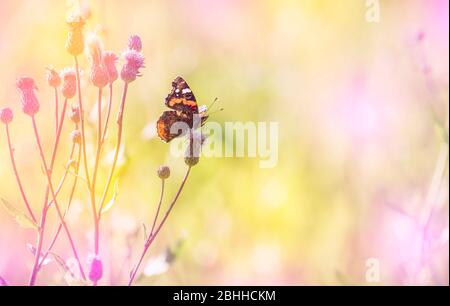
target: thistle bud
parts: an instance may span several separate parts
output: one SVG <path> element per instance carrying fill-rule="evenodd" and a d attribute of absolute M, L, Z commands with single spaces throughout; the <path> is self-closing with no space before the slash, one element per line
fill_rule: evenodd
<path fill-rule="evenodd" d="M 186 156 L 184 159 L 186 165 L 188 165 L 190 167 L 195 166 L 199 161 L 199 157 L 195 156 Z"/>
<path fill-rule="evenodd" d="M 59 87 L 61 83 L 61 79 L 57 71 L 54 69 L 50 67 L 48 68 L 47 69 L 47 82 L 49 86 L 55 88 Z"/>
<path fill-rule="evenodd" d="M 74 97 L 76 93 L 77 89 L 77 78 L 75 69 L 71 68 L 66 68 L 61 72 L 62 80 L 63 78 L 62 92 L 63 96 L 67 99 L 70 99 Z"/>
<path fill-rule="evenodd" d="M 158 177 L 163 180 L 169 178 L 170 174 L 170 168 L 167 166 L 160 166 L 158 170 L 157 171 Z"/>
<path fill-rule="evenodd" d="M 69 113 L 69 117 L 72 122 L 76 124 L 80 122 L 80 111 L 78 106 L 73 106 L 72 105 L 71 110 Z"/>
<path fill-rule="evenodd" d="M 73 130 L 71 133 L 71 138 L 73 143 L 80 144 L 81 144 L 81 134 L 79 130 Z"/>
<path fill-rule="evenodd" d="M 13 113 L 11 109 L 7 107 L 0 109 L 0 121 L 5 124 L 9 124 L 12 121 L 13 117 Z"/>
<path fill-rule="evenodd" d="M 131 35 L 128 42 L 128 49 L 130 50 L 134 50 L 138 52 L 141 52 L 142 48 L 142 43 L 140 37 L 137 35 Z"/>
<path fill-rule="evenodd" d="M 35 93 L 35 91 L 37 88 L 33 79 L 29 77 L 22 77 L 17 80 L 16 85 L 20 93 L 21 99 L 21 104 L 23 112 L 31 116 L 35 115 L 39 111 L 40 105 Z"/>
<path fill-rule="evenodd" d="M 109 83 L 109 79 L 108 74 L 106 70 L 103 66 L 99 65 L 95 65 L 91 67 L 91 71 L 90 78 L 93 85 L 99 88 L 103 88 L 104 87 Z"/>
<path fill-rule="evenodd" d="M 102 262 L 100 258 L 97 256 L 92 256 L 90 259 L 90 263 L 89 278 L 92 282 L 96 282 L 100 280 L 102 278 L 103 272 Z"/>
<path fill-rule="evenodd" d="M 118 79 L 118 72 L 116 67 L 116 63 L 118 59 L 118 57 L 114 52 L 110 51 L 105 51 L 102 58 L 102 63 L 107 72 L 110 85 L 111 84 Z"/>

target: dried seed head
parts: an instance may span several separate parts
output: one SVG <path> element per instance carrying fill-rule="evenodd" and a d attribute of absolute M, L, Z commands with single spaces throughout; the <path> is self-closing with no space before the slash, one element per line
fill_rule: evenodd
<path fill-rule="evenodd" d="M 24 113 L 32 116 L 39 111 L 40 105 L 35 93 L 35 91 L 37 88 L 33 79 L 29 77 L 22 77 L 17 80 L 16 85 L 19 90 L 21 99 L 21 106 Z"/>
<path fill-rule="evenodd" d="M 80 122 L 80 111 L 78 106 L 73 106 L 72 105 L 71 110 L 69 113 L 69 118 L 70 118 L 72 122 L 76 124 Z"/>
<path fill-rule="evenodd" d="M 84 52 L 84 44 L 83 29 L 85 22 L 83 17 L 79 15 L 74 15 L 68 18 L 67 23 L 69 26 L 69 30 L 65 46 L 67 51 L 72 55 L 76 56 Z"/>
<path fill-rule="evenodd" d="M 79 130 L 73 130 L 71 133 L 71 138 L 73 143 L 80 144 L 81 144 L 81 134 Z"/>
<path fill-rule="evenodd" d="M 12 121 L 13 117 L 13 113 L 11 109 L 7 107 L 0 109 L 0 121 L 5 124 L 9 124 Z"/>
<path fill-rule="evenodd" d="M 61 79 L 58 73 L 54 68 L 50 67 L 48 68 L 47 69 L 47 81 L 48 85 L 54 88 L 55 88 L 59 87 L 61 83 Z"/>
<path fill-rule="evenodd" d="M 101 64 L 103 49 L 103 45 L 100 39 L 97 34 L 93 33 L 89 33 L 86 39 L 86 49 L 87 57 L 89 58 L 91 65 L 99 65 Z"/>
<path fill-rule="evenodd" d="M 70 99 L 74 97 L 76 93 L 77 89 L 77 78 L 75 69 L 71 68 L 66 68 L 61 72 L 61 76 L 63 80 L 62 91 L 63 95 L 66 99 Z"/>
<path fill-rule="evenodd" d="M 157 171 L 158 177 L 163 180 L 169 178 L 170 174 L 170 168 L 167 166 L 160 166 L 158 170 Z"/>

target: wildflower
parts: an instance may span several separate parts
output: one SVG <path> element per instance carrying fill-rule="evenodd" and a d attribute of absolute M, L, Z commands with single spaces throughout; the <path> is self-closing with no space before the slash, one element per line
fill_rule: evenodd
<path fill-rule="evenodd" d="M 74 97 L 76 93 L 77 88 L 77 84 L 76 71 L 72 68 L 66 68 L 61 72 L 61 76 L 63 80 L 62 91 L 63 95 L 66 99 L 70 99 Z"/>
<path fill-rule="evenodd" d="M 55 88 L 59 87 L 61 83 L 61 79 L 57 71 L 54 69 L 50 67 L 48 68 L 47 69 L 47 81 L 48 85 L 54 88 Z"/>
<path fill-rule="evenodd" d="M 128 42 L 128 49 L 130 50 L 134 50 L 138 52 L 141 52 L 142 48 L 142 43 L 140 37 L 137 35 L 131 35 Z"/>
<path fill-rule="evenodd" d="M 115 66 L 118 59 L 118 57 L 114 52 L 110 51 L 104 51 L 102 59 L 102 63 L 108 75 L 109 83 L 110 84 L 117 80 L 118 76 L 118 72 L 116 66 Z"/>
<path fill-rule="evenodd" d="M 81 134 L 79 130 L 73 130 L 71 133 L 71 138 L 73 143 L 80 144 L 81 142 Z"/>
<path fill-rule="evenodd" d="M 158 177 L 163 180 L 169 178 L 170 174 L 170 168 L 167 166 L 160 166 L 158 170 L 157 171 Z"/>
<path fill-rule="evenodd" d="M 89 278 L 92 282 L 96 282 L 102 278 L 103 270 L 102 263 L 101 259 L 97 256 L 92 256 L 90 259 L 90 265 Z"/>
<path fill-rule="evenodd" d="M 11 109 L 7 107 L 0 109 L 0 121 L 5 124 L 9 124 L 12 121 L 13 117 L 13 113 Z"/>
<path fill-rule="evenodd" d="M 39 111 L 40 105 L 35 93 L 35 91 L 37 88 L 33 79 L 29 77 L 22 77 L 17 80 L 16 85 L 19 90 L 21 97 L 21 104 L 23 112 L 31 116 L 35 115 Z"/>
<path fill-rule="evenodd" d="M 72 122 L 76 124 L 80 122 L 80 111 L 78 106 L 73 106 L 72 105 L 71 110 L 69 113 L 69 118 L 70 118 Z"/>
<path fill-rule="evenodd" d="M 128 50 L 123 53 L 123 57 L 125 61 L 125 63 L 122 69 L 121 73 L 121 77 L 124 82 L 129 83 L 135 80 L 137 76 L 141 76 L 139 69 L 144 67 L 144 59 L 143 55 L 139 52 L 135 50 Z"/>
<path fill-rule="evenodd" d="M 84 49 L 83 29 L 85 22 L 83 17 L 79 15 L 75 15 L 68 18 L 67 23 L 69 25 L 69 29 L 68 36 L 66 42 L 66 46 L 65 44 L 66 49 L 71 55 L 76 56 L 82 53 Z"/>

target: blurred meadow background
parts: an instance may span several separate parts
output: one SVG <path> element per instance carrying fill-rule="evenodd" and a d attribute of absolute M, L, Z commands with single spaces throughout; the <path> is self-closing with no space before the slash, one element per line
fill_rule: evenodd
<path fill-rule="evenodd" d="M 34 211 L 40 211 L 45 188 L 45 178 L 42 172 L 29 118 L 21 113 L 15 79 L 25 74 L 36 78 L 41 108 L 37 120 L 44 136 L 45 147 L 50 150 L 53 133 L 53 93 L 45 81 L 45 68 L 50 65 L 58 69 L 72 65 L 72 59 L 64 48 L 67 31 L 65 20 L 67 11 L 78 4 L 89 17 L 85 31 L 98 31 L 108 50 L 123 51 L 130 34 L 141 35 L 146 63 L 143 76 L 130 86 L 125 119 L 124 149 L 117 201 L 101 222 L 101 252 L 105 270 L 101 285 L 124 284 L 143 244 L 142 222 L 150 223 L 159 195 L 158 165 L 167 164 L 171 169 L 167 199 L 176 191 L 185 169 L 184 160 L 170 156 L 168 146 L 155 137 L 152 126 L 165 108 L 164 101 L 173 79 L 180 74 L 186 79 L 200 104 L 209 104 L 217 96 L 224 111 L 214 114 L 210 120 L 220 122 L 279 122 L 279 156 L 276 168 L 260 169 L 258 158 L 202 158 L 193 171 L 169 221 L 147 256 L 138 284 L 157 285 L 241 285 L 247 284 L 300 285 L 392 284 L 449 285 L 448 101 L 449 29 L 448 0 L 380 0 L 380 22 L 368 22 L 366 0 L 294 0 L 290 1 L 248 0 L 93 1 L 22 0 L 0 2 L 0 107 L 9 106 L 16 112 L 10 127 L 20 172 Z M 0 275 L 14 285 L 27 284 L 34 257 L 25 245 L 35 243 L 35 231 L 20 228 L 5 210 L 0 209 Z M 87 259 L 92 247 L 92 224 L 86 190 L 80 186 L 68 218 L 83 259 Z M 0 136 L 0 195 L 20 209 L 24 208 L 12 170 L 3 124 Z M 39 273 L 38 284 L 61 284 L 62 276 L 56 264 L 50 263 Z M 61 235 L 54 251 L 68 260 L 71 256 L 66 236 Z M 69 145 L 63 145 L 58 157 L 55 178 L 63 172 Z M 381 276 L 372 283 L 369 273 L 375 259 Z M 95 106 L 95 90 L 86 86 L 87 105 Z M 57 218 L 53 210 L 49 216 L 49 234 L 53 233 Z M 70 143 L 68 129 L 63 131 L 63 143 Z M 88 70 L 86 58 L 81 57 L 81 67 Z M 108 162 L 110 148 L 106 150 L 104 164 Z M 117 84 L 115 110 L 120 90 Z M 233 140 L 222 137 L 223 144 Z"/>

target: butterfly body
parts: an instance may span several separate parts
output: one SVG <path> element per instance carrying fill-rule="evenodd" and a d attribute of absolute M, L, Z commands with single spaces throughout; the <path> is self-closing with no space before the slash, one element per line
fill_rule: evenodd
<path fill-rule="evenodd" d="M 192 91 L 186 82 L 182 77 L 177 77 L 172 83 L 172 90 L 166 98 L 165 101 L 165 105 L 172 110 L 163 112 L 157 122 L 157 131 L 159 138 L 165 142 L 169 142 L 173 139 L 182 135 L 183 131 L 179 130 L 174 133 L 171 129 L 172 125 L 177 122 L 182 122 L 187 124 L 191 130 L 194 126 L 196 117 L 200 119 L 200 123 L 202 126 L 208 117 L 205 111 L 199 112 L 199 108 L 195 97 Z"/>

